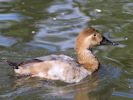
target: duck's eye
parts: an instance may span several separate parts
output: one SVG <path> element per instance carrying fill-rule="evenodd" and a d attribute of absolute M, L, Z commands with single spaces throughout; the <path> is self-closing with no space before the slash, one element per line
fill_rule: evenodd
<path fill-rule="evenodd" d="M 96 36 L 97 34 L 96 33 L 92 36 Z"/>

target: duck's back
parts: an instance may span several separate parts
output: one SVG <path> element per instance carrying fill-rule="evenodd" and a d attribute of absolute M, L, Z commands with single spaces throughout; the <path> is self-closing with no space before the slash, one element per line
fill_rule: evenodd
<path fill-rule="evenodd" d="M 64 55 L 49 55 L 51 56 L 38 57 L 35 59 L 35 63 L 34 60 L 32 63 L 32 61 L 28 63 L 23 64 L 19 66 L 19 69 L 15 69 L 15 72 L 21 74 L 28 74 L 32 76 L 33 77 L 39 77 L 48 79 L 57 80 L 61 80 L 65 82 L 71 83 L 76 82 L 78 82 L 89 74 L 89 72 L 81 66 L 72 58 L 68 56 Z"/>
<path fill-rule="evenodd" d="M 59 60 L 70 61 L 74 61 L 74 59 L 66 55 L 62 55 L 64 54 L 60 55 L 51 55 L 38 57 L 36 59 L 44 61 L 51 60 Z"/>

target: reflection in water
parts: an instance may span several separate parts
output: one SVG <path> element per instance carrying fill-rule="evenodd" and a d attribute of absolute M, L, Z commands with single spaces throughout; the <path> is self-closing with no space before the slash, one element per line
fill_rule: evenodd
<path fill-rule="evenodd" d="M 1 40 L 0 45 L 3 46 L 9 47 L 16 43 L 15 39 L 7 37 L 1 36 L 0 37 L 0 42 Z"/>
<path fill-rule="evenodd" d="M 132 78 L 133 74 L 132 65 L 133 54 L 132 43 L 133 42 L 131 33 L 133 33 L 132 29 L 133 13 L 133 3 L 129 0 L 114 1 L 110 0 L 107 1 L 103 0 L 90 1 L 86 0 L 83 1 L 79 0 L 61 0 L 63 1 L 54 0 L 0 0 L 0 51 L 0 55 L 1 59 L 4 58 L 18 61 L 26 59 L 58 52 L 59 53 L 64 53 L 71 56 L 74 56 L 73 50 L 74 42 L 76 36 L 80 30 L 82 28 L 86 25 L 95 27 L 102 32 L 107 38 L 112 39 L 121 43 L 118 47 L 97 47 L 94 51 L 98 57 L 101 63 L 106 65 L 101 66 L 100 70 L 92 76 L 89 77 L 77 84 L 67 84 L 60 82 L 50 81 L 24 77 L 20 78 L 16 77 L 10 68 L 5 64 L 0 62 L 0 99 L 23 99 L 27 98 L 39 100 L 49 99 L 74 100 L 112 100 L 116 100 L 121 99 L 128 100 L 133 98 L 131 94 L 133 94 L 133 83 Z"/>
<path fill-rule="evenodd" d="M 15 21 L 19 20 L 19 16 L 16 14 L 12 14 L 14 13 L 10 14 L 0 14 L 0 20 L 15 20 Z"/>
<path fill-rule="evenodd" d="M 25 77 L 20 78 L 15 81 L 14 89 L 11 91 L 5 94 L 0 95 L 0 98 L 15 98 L 19 99 L 22 96 L 30 96 L 35 93 L 39 95 L 41 99 L 52 99 L 71 100 L 81 100 L 81 98 L 85 100 L 107 100 L 111 95 L 113 90 L 115 79 L 116 79 L 120 76 L 121 72 L 119 68 L 115 68 L 111 66 L 101 66 L 101 69 L 92 76 L 87 78 L 79 83 L 73 84 L 67 84 L 54 81 L 40 80 L 39 80 L 35 78 L 34 79 L 26 77 L 24 78 Z M 109 68 L 106 68 L 107 67 Z"/>

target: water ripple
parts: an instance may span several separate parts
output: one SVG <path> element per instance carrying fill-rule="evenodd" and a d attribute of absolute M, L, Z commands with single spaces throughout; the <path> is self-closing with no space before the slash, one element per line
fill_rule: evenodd
<path fill-rule="evenodd" d="M 3 20 L 11 20 L 18 21 L 22 18 L 16 13 L 9 13 L 11 14 L 7 13 L 9 14 L 0 14 L 0 21 Z"/>
<path fill-rule="evenodd" d="M 127 4 L 123 5 L 123 12 L 129 14 L 133 15 L 133 3 L 125 3 Z"/>
<path fill-rule="evenodd" d="M 131 94 L 129 93 L 117 91 L 115 93 L 114 91 L 112 95 L 114 96 L 118 96 L 122 97 L 131 98 L 133 99 L 133 96 L 131 92 Z"/>
<path fill-rule="evenodd" d="M 10 47 L 16 43 L 17 42 L 14 38 L 2 36 L 0 36 L 0 46 L 9 47 Z"/>
<path fill-rule="evenodd" d="M 64 1 L 53 0 L 0 0 L 0 27 L 1 31 L 0 40 L 0 55 L 1 59 L 10 59 L 16 61 L 21 61 L 28 58 L 32 58 L 50 53 L 57 52 L 61 53 L 65 51 L 65 53 L 72 56 L 73 52 L 73 49 L 75 38 L 82 28 L 86 26 L 92 26 L 99 30 L 109 39 L 115 41 L 120 42 L 120 45 L 116 46 L 103 46 L 96 48 L 95 53 L 99 59 L 99 60 L 103 59 L 103 64 L 98 71 L 84 80 L 76 84 L 66 84 L 59 81 L 57 83 L 54 81 L 45 82 L 48 80 L 38 80 L 32 79 L 19 81 L 15 76 L 8 75 L 12 71 L 5 63 L 0 63 L 1 73 L 0 71 L 1 80 L 0 84 L 4 84 L 1 88 L 0 99 L 22 99 L 28 98 L 32 99 L 36 99 L 36 97 L 40 99 L 69 99 L 99 100 L 108 100 L 111 95 L 115 96 L 119 98 L 133 98 L 131 94 L 133 93 L 133 83 L 132 78 L 133 74 L 132 65 L 133 54 L 132 43 L 133 42 L 132 35 L 133 9 L 133 3 L 129 0 L 114 1 L 110 0 L 107 1 L 103 0 L 95 0 L 91 1 L 85 0 L 62 0 Z M 16 87 L 14 90 L 14 86 Z"/>

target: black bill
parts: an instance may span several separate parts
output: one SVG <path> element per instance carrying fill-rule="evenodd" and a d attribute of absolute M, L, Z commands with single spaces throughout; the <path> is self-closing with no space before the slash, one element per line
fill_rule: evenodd
<path fill-rule="evenodd" d="M 114 46 L 119 44 L 115 42 L 109 40 L 104 37 L 103 36 L 102 42 L 101 40 L 100 45 L 113 45 Z"/>

